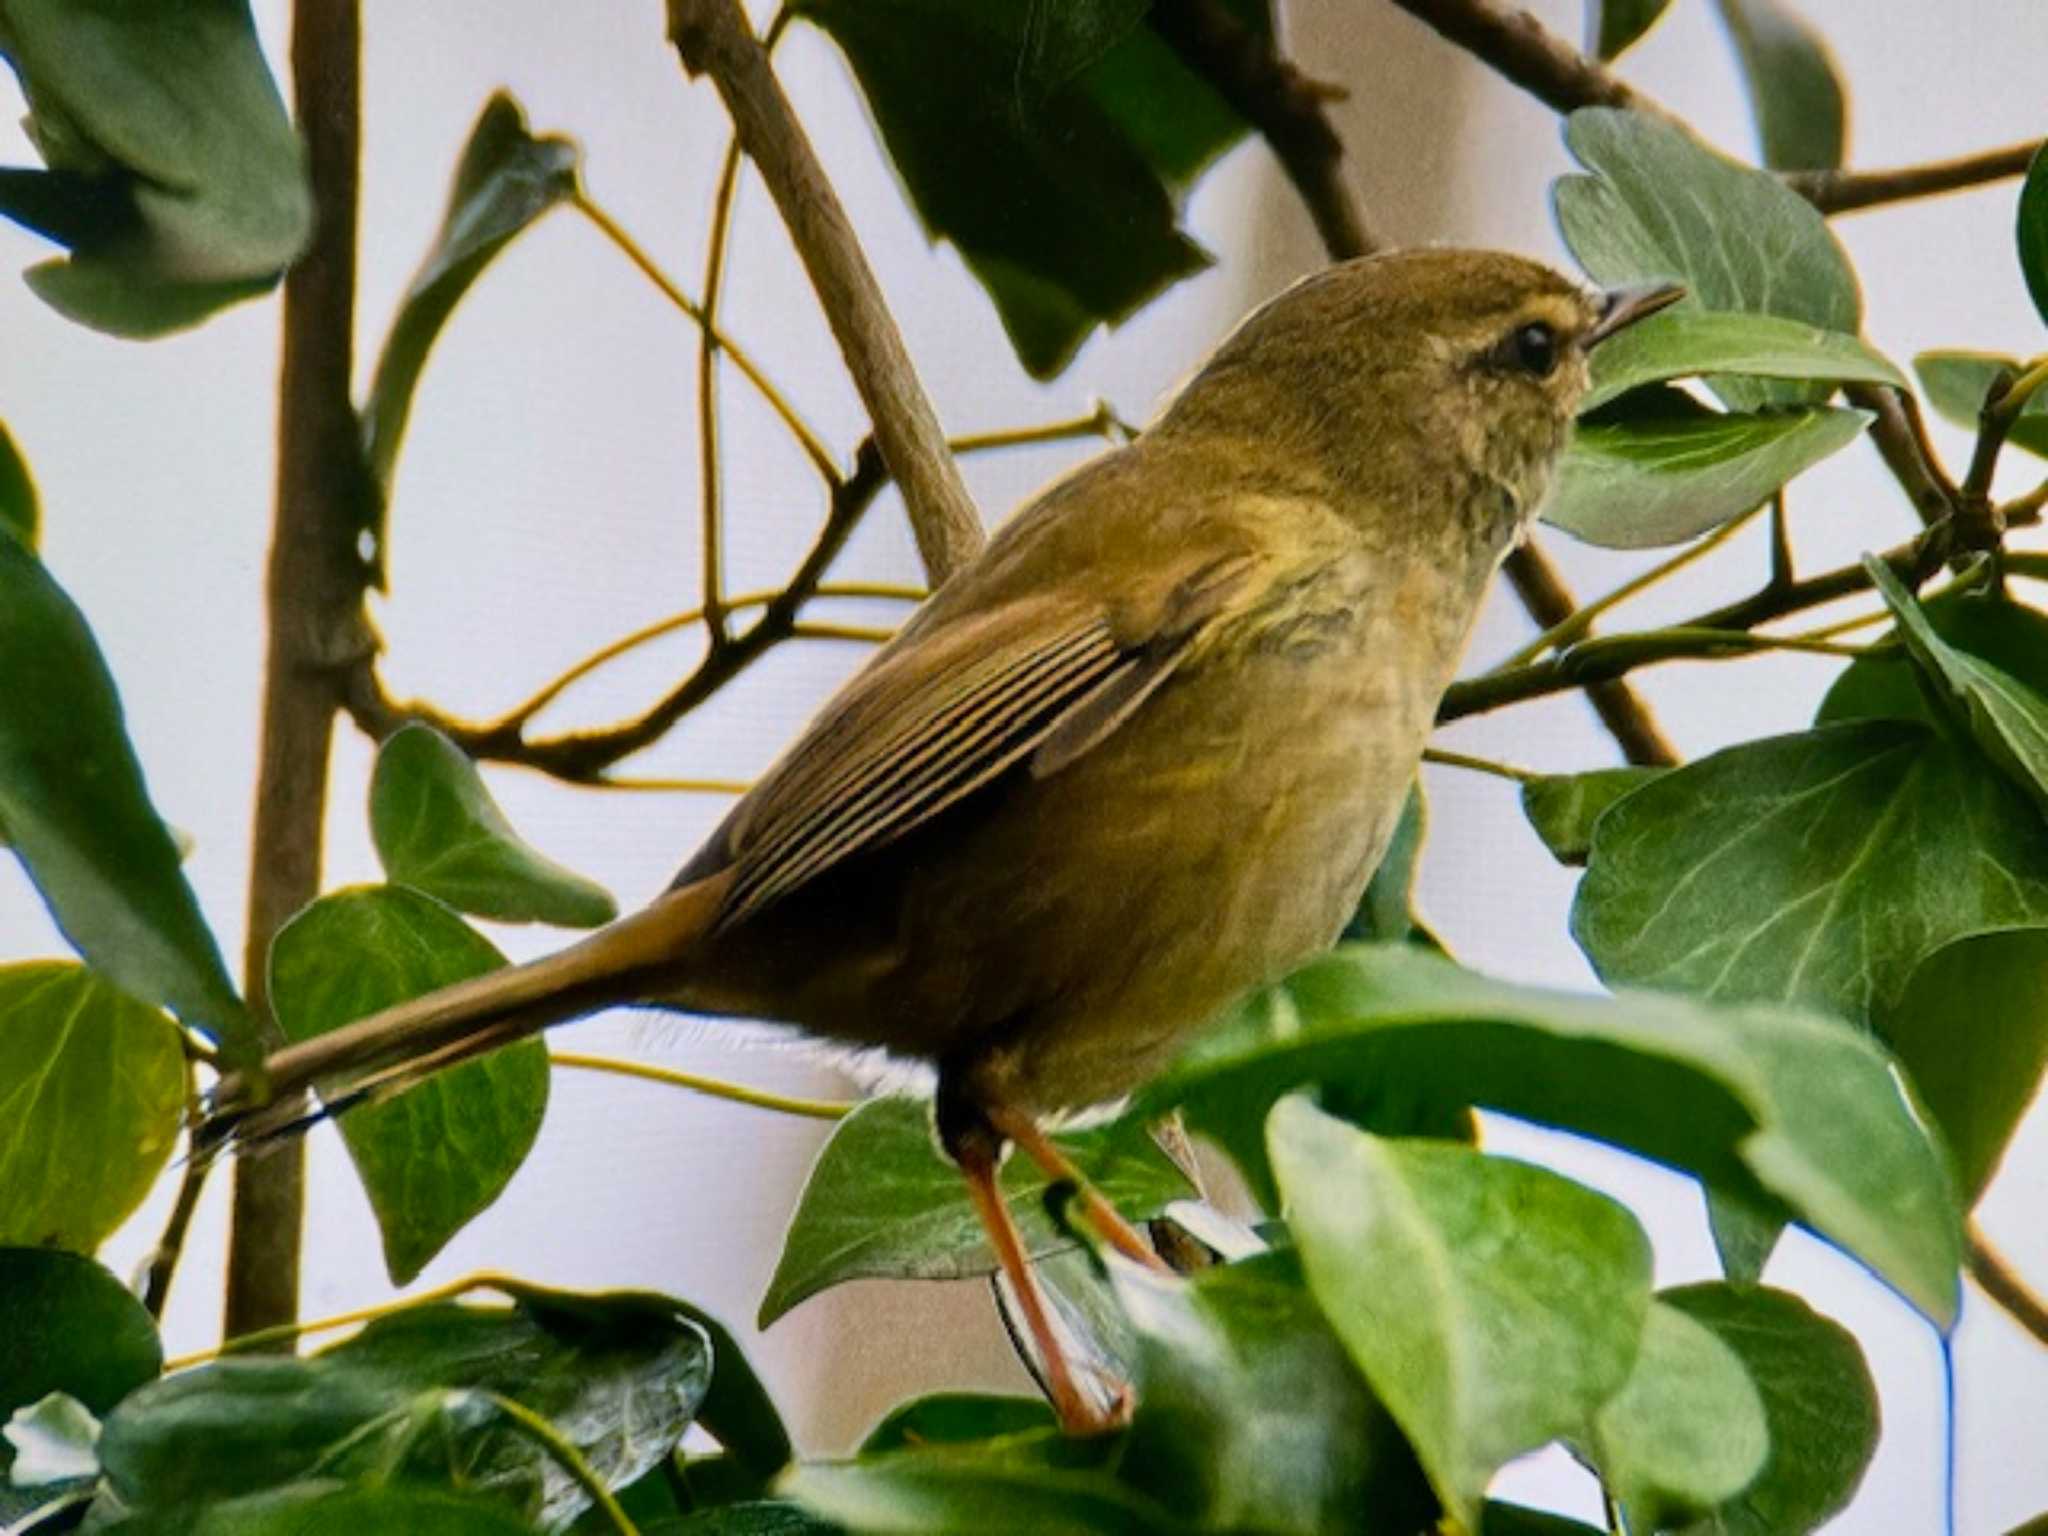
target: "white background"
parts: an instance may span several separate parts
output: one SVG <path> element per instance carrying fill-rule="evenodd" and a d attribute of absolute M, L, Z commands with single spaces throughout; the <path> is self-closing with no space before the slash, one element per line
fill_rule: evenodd
<path fill-rule="evenodd" d="M 391 600 L 378 603 L 393 687 L 477 716 L 503 708 L 600 643 L 694 600 L 698 581 L 693 336 L 686 323 L 575 215 L 560 212 L 513 248 L 456 316 L 425 378 L 396 493 Z M 188 871 L 229 955 L 239 956 L 261 649 L 260 584 L 271 491 L 277 307 L 245 305 L 192 334 L 143 347 L 68 327 L 10 279 L 0 279 L 0 410 L 30 458 L 46 500 L 45 557 L 98 629 L 162 812 L 197 840 Z M 709 89 L 682 81 L 651 1 L 598 9 L 516 0 L 368 4 L 359 380 L 438 215 L 456 149 L 491 89 L 511 86 L 540 127 L 583 141 L 590 189 L 694 291 L 724 124 Z M 420 1277 L 425 1286 L 486 1266 L 568 1285 L 647 1284 L 692 1297 L 746 1331 L 820 1128 L 649 1086 L 562 1072 L 539 1149 L 504 1197 Z M 1307 223 L 1256 144 L 1234 153 L 1198 190 L 1188 223 L 1222 262 L 1105 339 L 1050 387 L 1022 378 L 985 303 L 949 250 L 929 248 L 893 183 L 836 54 L 799 26 L 780 59 L 951 429 L 974 431 L 1073 415 L 1098 395 L 1141 417 L 1248 305 L 1315 261 Z M 1339 114 L 1355 180 L 1384 232 L 1400 240 L 1496 244 L 1561 260 L 1544 189 L 1565 163 L 1553 118 L 1373 0 L 1312 0 L 1294 7 L 1294 42 L 1310 71 L 1353 86 Z M 1945 155 L 2036 134 L 2048 15 L 2035 5 L 1808 2 L 1856 90 L 1852 159 L 1868 166 Z M 750 1346 L 810 1451 L 844 1448 L 893 1400 L 938 1385 L 1018 1384 L 982 1287 L 859 1284 L 809 1303 Z M 1872 341 L 1901 359 L 1934 344 L 2037 350 L 2040 331 L 2012 262 L 2012 186 L 1839 221 L 1864 280 Z M 1467 963 L 1520 979 L 1590 985 L 1562 922 L 1574 879 L 1543 856 L 1502 783 L 1432 771 L 1434 830 L 1421 884 L 1426 911 Z M 1881 1381 L 1887 1439 L 1840 1532 L 1931 1532 L 1941 1525 L 1942 1386 L 1936 1340 L 1893 1298 L 1816 1243 L 1791 1239 L 1769 1273 L 1857 1331 Z M 1973 1295 L 1955 1346 L 1960 1399 L 1959 1530 L 1993 1536 L 2048 1503 L 2048 1377 L 2039 1348 Z M 493 790 L 533 840 L 635 903 L 657 891 L 723 810 L 716 799 L 580 794 L 518 772 L 492 771 Z M 864 423 L 765 197 L 745 187 L 726 322 L 842 450 Z M 634 766 L 647 773 L 744 776 L 758 770 L 857 657 L 852 646 L 788 647 Z M 731 591 L 780 581 L 822 512 L 815 480 L 741 383 L 725 388 Z M 1805 661 L 1666 668 L 1643 684 L 1686 753 L 1805 723 L 1833 664 Z M 1726 48 L 1702 0 L 1685 0 L 1628 62 L 1629 76 L 1738 153 L 1753 147 Z M 369 1215 L 332 1134 L 315 1137 L 304 1306 L 312 1317 L 388 1295 Z M 1699 1200 L 1689 1183 L 1562 1138 L 1495 1126 L 1494 1145 L 1529 1151 L 1631 1200 L 1653 1230 L 1664 1284 L 1713 1273 Z M 576 1047 L 620 1050 L 792 1092 L 846 1091 L 823 1059 L 702 1030 L 617 1018 L 578 1026 Z M 1810 570 L 1904 537 L 1911 517 L 1865 446 L 1801 483 L 1797 529 Z M 1612 749 L 1575 700 L 1461 725 L 1445 744 L 1559 770 L 1612 761 Z M 1979 1216 L 2024 1272 L 2048 1283 L 2048 1129 L 2034 1117 Z M 227 1180 L 213 1181 L 167 1319 L 173 1352 L 214 1341 Z M 346 728 L 335 753 L 328 884 L 376 879 L 361 806 L 371 750 Z M 684 643 L 614 668 L 563 704 L 552 723 L 593 723 L 633 711 L 690 663 Z M 970 462 L 969 482 L 992 517 L 1076 458 L 1067 447 Z M 905 580 L 917 571 L 893 501 L 878 510 L 835 574 Z M 24 881 L 0 873 L 0 958 L 63 952 Z M 1753 540 L 1636 615 L 1673 615 L 1743 589 L 1763 567 Z M 1555 1455 L 1509 1471 L 1504 1493 L 1593 1516 L 1589 1484 Z M 1601 589 L 1637 563 L 1551 541 L 1582 593 Z M 1528 625 L 1497 597 L 1474 649 L 1479 664 L 1519 645 Z M 165 1186 L 105 1255 L 126 1273 L 160 1230 Z M 42 259 L 38 240 L 0 225 L 0 265 Z M 1546 0 L 1535 11 L 1568 37 L 1582 26 L 1577 4 Z M 513 929 L 497 935 L 514 956 L 539 952 L 557 936 Z M 281 57 L 283 3 L 263 0 L 258 24 Z M 20 136 L 0 132 L 0 163 L 32 162 Z M 1937 429 L 1958 464 L 1962 436 Z"/>

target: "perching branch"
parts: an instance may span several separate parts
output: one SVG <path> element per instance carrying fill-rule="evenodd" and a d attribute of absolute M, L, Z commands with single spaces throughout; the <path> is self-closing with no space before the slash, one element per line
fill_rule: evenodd
<path fill-rule="evenodd" d="M 1147 24 L 1196 73 L 1202 76 L 1267 142 L 1314 220 L 1325 248 L 1338 260 L 1368 254 L 1385 245 L 1371 230 L 1361 206 L 1343 177 L 1344 148 L 1323 109 L 1335 93 L 1307 77 L 1274 49 L 1270 39 L 1252 31 L 1218 0 L 1163 0 L 1148 11 Z"/>
<path fill-rule="evenodd" d="M 1967 1230 L 1967 1269 L 1986 1295 L 2037 1341 L 2048 1345 L 2048 1302 L 2031 1289 L 2017 1271 L 1989 1241 L 1978 1224 L 1972 1221 Z"/>
<path fill-rule="evenodd" d="M 883 458 L 900 487 L 928 577 L 935 587 L 972 558 L 985 541 L 978 514 L 946 446 L 945 438 L 849 222 L 737 0 L 668 0 L 668 33 L 688 73 L 710 75 L 727 108 L 740 143 L 762 174 L 809 275 L 873 425 Z"/>

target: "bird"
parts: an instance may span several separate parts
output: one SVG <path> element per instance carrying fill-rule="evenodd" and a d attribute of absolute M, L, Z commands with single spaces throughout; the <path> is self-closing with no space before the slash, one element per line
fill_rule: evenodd
<path fill-rule="evenodd" d="M 1129 1095 L 1229 1005 L 1335 943 L 1385 850 L 1492 575 L 1541 507 L 1603 340 L 1683 296 L 1674 284 L 1595 293 L 1538 261 L 1498 251 L 1424 247 L 1361 258 L 1310 274 L 1246 316 L 1138 437 L 1072 470 L 1011 517 L 830 700 L 651 904 L 558 953 L 446 988 L 289 1047 L 215 1085 L 208 1125 L 214 1142 L 236 1138 L 265 1101 L 317 1085 L 331 1114 L 548 1026 L 624 1003 L 781 1022 L 836 1043 L 877 1048 L 936 1067 L 934 1131 L 964 1181 L 1040 1357 L 1048 1396 L 1069 1432 L 1096 1433 L 1129 1413 L 1081 1390 L 995 1179 L 1010 1144 L 1081 1189 L 1083 1214 L 1112 1248 L 1156 1266 L 1146 1243 L 1082 1182 L 1041 1128 L 1046 1118 Z"/>

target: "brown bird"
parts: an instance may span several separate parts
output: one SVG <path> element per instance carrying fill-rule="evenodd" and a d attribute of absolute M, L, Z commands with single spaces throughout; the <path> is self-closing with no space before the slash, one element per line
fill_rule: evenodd
<path fill-rule="evenodd" d="M 938 1138 L 959 1166 L 1040 1351 L 1055 1409 L 1072 1430 L 1103 1426 L 1063 1355 L 994 1179 L 1006 1140 L 1069 1177 L 1037 1118 L 1127 1094 L 1227 1005 L 1333 943 L 1381 857 L 1492 573 L 1536 512 L 1586 386 L 1591 346 L 1681 295 L 1672 286 L 1596 297 L 1540 264 L 1501 253 L 1424 249 L 1345 263 L 1301 281 L 1247 318 L 1138 440 L 1091 460 L 1022 510 L 835 697 L 653 904 L 557 954 L 451 987 L 278 1052 L 258 1075 L 222 1080 L 215 1126 L 228 1127 L 258 1099 L 316 1083 L 334 1109 L 558 1022 L 624 1002 L 788 1022 L 820 1036 L 927 1060 L 938 1068 Z M 1117 1247 L 1149 1260 L 1143 1240 L 1084 1191 L 1085 1210 Z"/>

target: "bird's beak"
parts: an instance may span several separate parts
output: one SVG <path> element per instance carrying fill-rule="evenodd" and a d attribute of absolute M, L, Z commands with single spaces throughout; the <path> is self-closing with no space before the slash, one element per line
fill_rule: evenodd
<path fill-rule="evenodd" d="M 1581 338 L 1581 345 L 1588 350 L 1625 328 L 1676 303 L 1686 295 L 1685 286 L 1675 283 L 1657 283 L 1607 291 L 1602 297 L 1596 322 Z"/>

